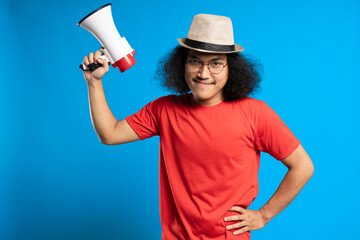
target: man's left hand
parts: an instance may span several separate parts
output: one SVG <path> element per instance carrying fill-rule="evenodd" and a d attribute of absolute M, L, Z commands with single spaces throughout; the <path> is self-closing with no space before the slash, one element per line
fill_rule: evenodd
<path fill-rule="evenodd" d="M 240 213 L 240 215 L 230 216 L 225 218 L 224 221 L 228 222 L 231 221 L 242 221 L 234 224 L 226 226 L 227 230 L 230 230 L 240 228 L 240 230 L 236 231 L 232 234 L 237 235 L 238 235 L 251 230 L 258 230 L 262 228 L 266 225 L 267 222 L 266 222 L 264 217 L 260 211 L 245 209 L 241 207 L 237 206 L 233 206 L 230 210 L 230 211 L 234 211 Z"/>

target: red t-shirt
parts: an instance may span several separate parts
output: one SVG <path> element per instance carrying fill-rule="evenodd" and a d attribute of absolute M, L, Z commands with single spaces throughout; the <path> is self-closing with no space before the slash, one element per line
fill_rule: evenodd
<path fill-rule="evenodd" d="M 160 216 L 162 228 L 162 240 L 173 240 L 184 239 L 199 240 L 250 239 L 250 232 L 235 236 L 232 230 L 226 230 L 226 226 L 236 223 L 223 221 L 225 216 L 240 214 L 228 210 L 235 205 L 247 208 L 258 194 L 258 173 L 260 157 L 260 151 L 266 152 L 279 160 L 285 158 L 299 146 L 300 142 L 292 133 L 275 112 L 262 101 L 248 97 L 244 99 L 231 102 L 222 102 L 214 106 L 203 106 L 196 103 L 193 99 L 192 94 L 179 95 L 172 95 L 159 98 L 149 103 L 137 113 L 126 118 L 127 122 L 142 140 L 156 135 L 160 135 Z"/>

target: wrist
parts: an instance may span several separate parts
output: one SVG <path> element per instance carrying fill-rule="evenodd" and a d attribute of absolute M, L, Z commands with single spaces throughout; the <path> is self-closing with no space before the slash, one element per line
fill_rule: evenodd
<path fill-rule="evenodd" d="M 267 211 L 266 211 L 263 207 L 259 209 L 259 213 L 260 213 L 265 223 L 267 224 L 274 216 L 273 216 Z"/>
<path fill-rule="evenodd" d="M 101 86 L 102 86 L 102 79 L 94 79 L 87 81 L 87 84 L 89 88 L 95 88 Z"/>

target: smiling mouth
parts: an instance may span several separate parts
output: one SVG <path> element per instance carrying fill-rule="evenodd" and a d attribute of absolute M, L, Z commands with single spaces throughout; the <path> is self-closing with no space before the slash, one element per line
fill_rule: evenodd
<path fill-rule="evenodd" d="M 208 86 L 211 85 L 216 85 L 216 82 L 213 82 L 209 83 L 198 81 L 200 80 L 193 79 L 194 82 L 200 85 Z"/>

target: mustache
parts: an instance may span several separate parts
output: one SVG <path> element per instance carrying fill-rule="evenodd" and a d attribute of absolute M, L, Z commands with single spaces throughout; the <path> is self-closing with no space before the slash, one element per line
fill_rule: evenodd
<path fill-rule="evenodd" d="M 206 79 L 197 78 L 193 78 L 193 81 L 201 83 L 207 83 L 206 80 Z M 207 84 L 212 84 L 216 85 L 218 83 L 215 81 L 213 81 Z"/>

